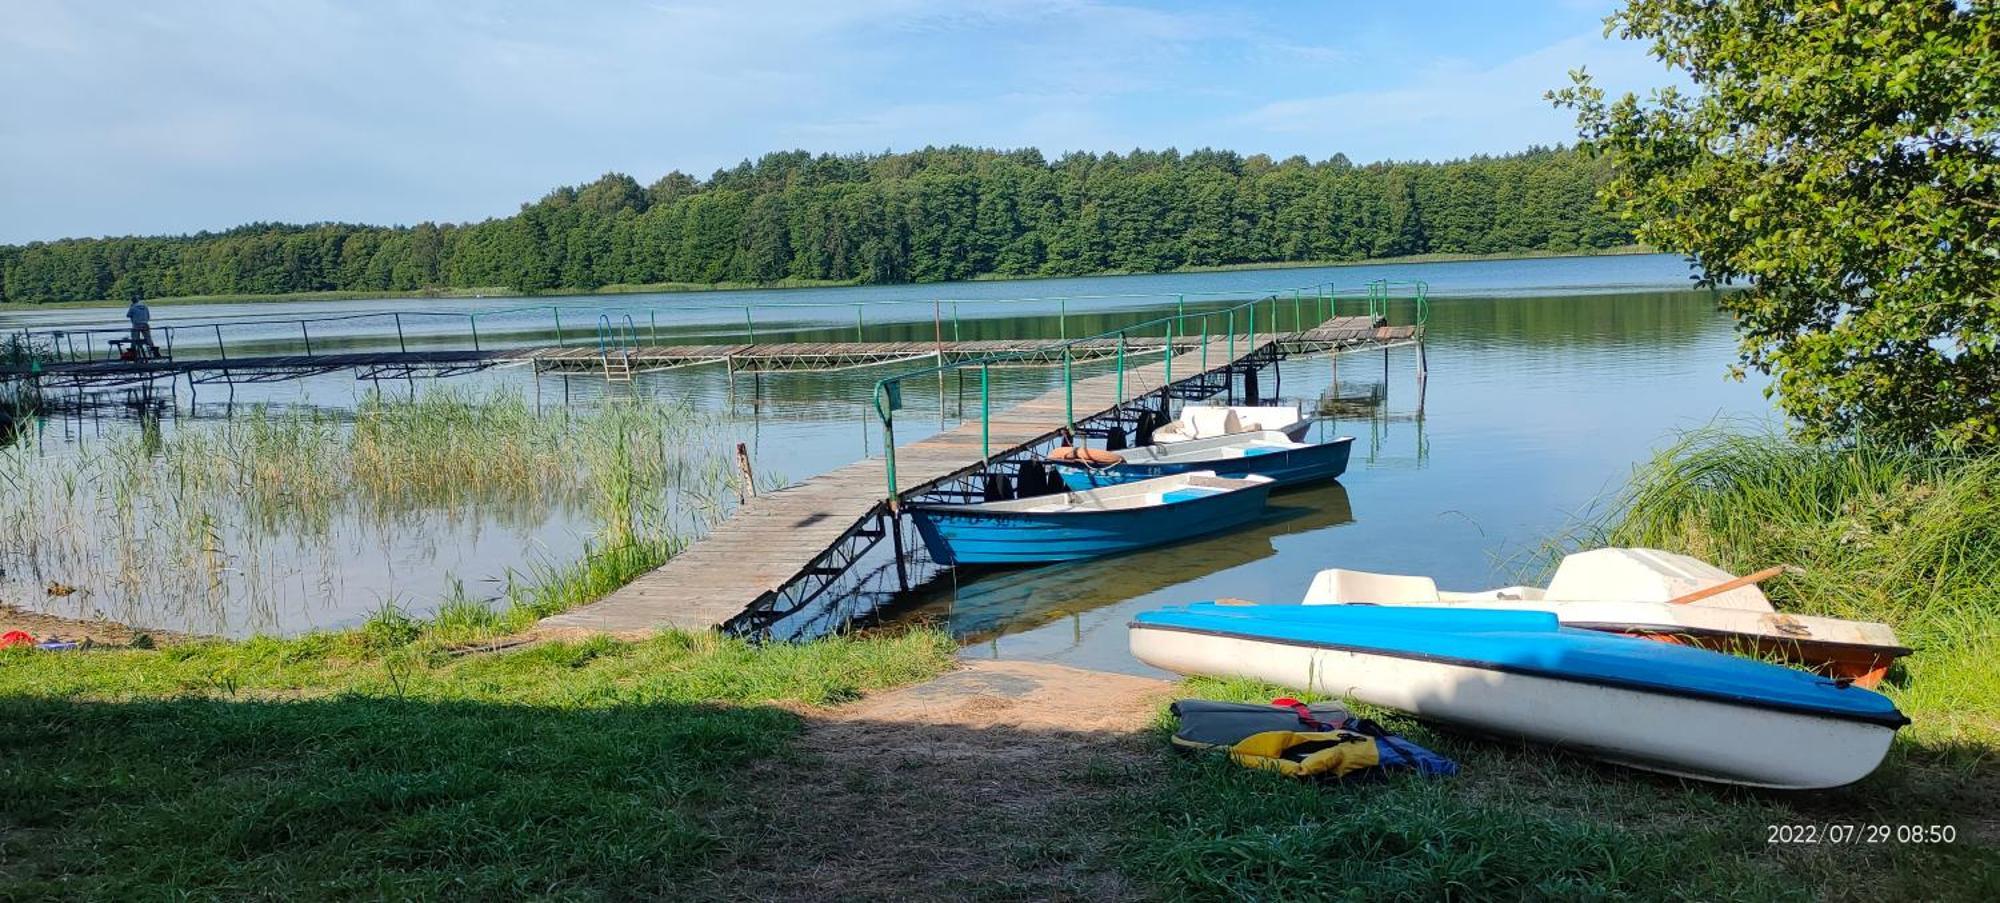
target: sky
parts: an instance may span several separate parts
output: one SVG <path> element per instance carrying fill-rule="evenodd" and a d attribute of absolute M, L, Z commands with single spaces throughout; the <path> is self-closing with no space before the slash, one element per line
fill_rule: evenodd
<path fill-rule="evenodd" d="M 102 235 L 182 233 L 262 221 L 410 224 L 504 217 L 553 188 L 623 171 L 648 184 L 674 168 L 700 176 L 769 151 L 875 152 L 957 144 L 1063 152 L 1208 147 L 1320 160 L 1341 152 L 1357 162 L 1450 158 L 1573 141 L 1573 118 L 1541 97 L 1582 66 L 1613 90 L 1642 90 L 1678 80 L 1638 44 L 1605 37 L 1602 21 L 1615 1 L 1122 3 L 1049 0 L 897 0 L 560 2 L 339 0 L 0 0 L 0 243 Z"/>

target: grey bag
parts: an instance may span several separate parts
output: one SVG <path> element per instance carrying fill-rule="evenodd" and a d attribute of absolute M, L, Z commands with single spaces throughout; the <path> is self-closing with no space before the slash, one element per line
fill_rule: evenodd
<path fill-rule="evenodd" d="M 1314 703 L 1306 707 L 1311 719 L 1329 727 L 1323 728 L 1307 722 L 1298 710 L 1281 706 L 1189 699 L 1174 702 L 1169 710 L 1179 719 L 1180 725 L 1173 738 L 1175 745 L 1190 749 L 1208 749 L 1233 746 L 1245 738 L 1262 732 L 1287 730 L 1307 732 L 1338 727 L 1351 717 L 1351 713 L 1337 702 Z"/>

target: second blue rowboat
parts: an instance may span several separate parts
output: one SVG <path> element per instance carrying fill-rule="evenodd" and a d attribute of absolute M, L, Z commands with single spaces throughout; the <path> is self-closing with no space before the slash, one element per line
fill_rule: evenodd
<path fill-rule="evenodd" d="M 1273 482 L 1265 477 L 1224 478 L 1209 472 L 1191 472 L 1085 491 L 975 504 L 916 504 L 906 508 L 933 559 L 941 564 L 1031 564 L 1088 559 L 1161 545 L 1236 527 L 1263 515 Z"/>
<path fill-rule="evenodd" d="M 1353 437 L 1341 437 L 1325 443 L 1298 442 L 1278 430 L 1254 433 L 1228 435 L 1171 444 L 1124 449 L 1116 452 L 1108 465 L 1094 466 L 1086 460 L 1052 459 L 1069 489 L 1082 491 L 1184 472 L 1209 471 L 1223 477 L 1262 476 L 1272 479 L 1276 489 L 1341 477 L 1349 462 Z"/>

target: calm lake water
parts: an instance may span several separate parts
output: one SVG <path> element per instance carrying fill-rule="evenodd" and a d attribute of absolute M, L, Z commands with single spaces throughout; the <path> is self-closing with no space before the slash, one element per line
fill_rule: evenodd
<path fill-rule="evenodd" d="M 404 300 L 158 307 L 154 326 L 229 321 L 226 342 L 292 348 L 298 317 L 352 316 L 307 326 L 315 347 L 396 347 L 391 311 L 430 310 L 435 318 L 405 316 L 403 343 L 463 333 L 466 313 L 475 312 L 483 340 L 497 344 L 548 342 L 560 317 L 565 342 L 592 344 L 601 323 L 664 337 L 742 336 L 745 306 L 760 337 L 852 338 L 859 325 L 868 339 L 1086 334 L 1170 311 L 1320 283 L 1357 287 L 1372 279 L 1425 279 L 1432 293 L 1427 385 L 1417 383 L 1414 349 L 1295 359 L 1282 365 L 1280 395 L 1335 412 L 1324 434 L 1357 436 L 1353 465 L 1341 483 L 1275 497 L 1273 515 L 1251 530 L 1109 561 L 989 574 L 915 602 L 906 616 L 939 619 L 968 640 L 967 655 L 1049 659 L 1099 668 L 1140 669 L 1125 651 L 1125 621 L 1146 607 L 1225 596 L 1292 600 L 1326 566 L 1430 574 L 1451 589 L 1509 583 L 1535 567 L 1537 546 L 1619 485 L 1635 465 L 1679 431 L 1721 418 L 1771 418 L 1759 386 L 1725 379 L 1735 349 L 1729 323 L 1707 294 L 1687 290 L 1688 267 L 1676 257 L 1639 256 L 1275 270 L 937 285 L 555 299 L 550 299 Z M 509 512 L 504 518 L 440 510 L 373 524 L 361 518 L 316 537 L 275 537 L 239 575 L 245 604 L 203 608 L 144 593 L 48 597 L 15 561 L 0 580 L 0 599 L 67 614 L 101 614 L 153 626 L 238 635 L 350 626 L 392 598 L 421 613 L 459 580 L 476 597 L 525 561 L 566 562 L 580 553 L 592 530 L 573 511 Z M 724 440 L 749 442 L 761 477 L 798 480 L 882 451 L 867 395 L 874 381 L 899 369 L 889 366 L 852 372 L 731 377 L 714 367 L 650 374 L 608 391 L 683 399 L 717 417 Z M 254 404 L 349 412 L 374 385 L 336 374 L 265 386 L 176 388 L 159 429 L 242 414 Z M 608 392 L 600 377 L 534 377 L 518 369 L 444 379 L 381 383 L 383 393 L 509 390 L 547 407 L 596 405 Z M 897 440 L 914 441 L 977 410 L 950 379 L 933 392 L 907 389 Z M 51 416 L 40 453 L 57 456 L 139 426 L 112 413 Z M 0 311 L 0 330 L 117 326 L 118 310 Z M 996 370 L 995 407 L 1053 388 L 1058 373 Z M 198 328 L 186 327 L 177 342 L 184 357 L 199 356 Z M 102 575 L 55 575 L 82 587 Z"/>

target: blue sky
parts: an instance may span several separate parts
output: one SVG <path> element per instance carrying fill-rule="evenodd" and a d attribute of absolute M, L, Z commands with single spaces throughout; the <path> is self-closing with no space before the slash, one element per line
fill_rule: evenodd
<path fill-rule="evenodd" d="M 0 243 L 85 235 L 182 232 L 259 220 L 401 223 L 474 220 L 507 214 L 551 188 L 622 170 L 647 183 L 673 168 L 701 175 L 769 150 L 882 151 L 949 143 L 1094 151 L 1210 146 L 1277 156 L 1438 159 L 1570 141 L 1570 118 L 1540 98 L 1582 65 L 1611 87 L 1641 89 L 1676 80 L 1636 44 L 1603 38 L 1601 21 L 1614 3 L 1132 3 L 1001 0 L 964 4 L 907 0 L 548 2 L 325 0 L 90 2 L 0 0 L 0 81 L 9 96 L 0 124 Z"/>

